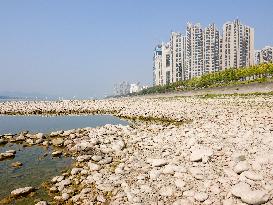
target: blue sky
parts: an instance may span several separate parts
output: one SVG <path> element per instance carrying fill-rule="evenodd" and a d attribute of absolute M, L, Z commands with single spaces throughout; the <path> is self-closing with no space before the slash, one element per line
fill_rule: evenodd
<path fill-rule="evenodd" d="M 0 91 L 38 92 L 50 95 L 83 97 L 100 96 L 112 93 L 114 83 L 126 80 L 132 82 L 139 81 L 143 84 L 152 84 L 152 58 L 154 46 L 162 41 L 167 41 L 171 31 L 179 31 L 183 32 L 188 21 L 195 23 L 200 22 L 203 27 L 214 21 L 220 30 L 224 22 L 239 18 L 242 22 L 255 28 L 255 46 L 258 50 L 266 45 L 273 45 L 273 0 L 194 0 L 189 1 L 179 0 L 75 0 L 49 0 L 45 1 L 33 0 L 1 0 L 0 8 Z"/>

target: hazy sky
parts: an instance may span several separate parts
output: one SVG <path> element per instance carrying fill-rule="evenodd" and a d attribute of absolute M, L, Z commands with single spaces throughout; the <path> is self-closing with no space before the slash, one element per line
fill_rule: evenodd
<path fill-rule="evenodd" d="M 152 58 L 154 46 L 162 41 L 168 41 L 171 30 L 185 32 L 185 26 L 188 21 L 195 23 L 200 22 L 203 27 L 213 22 L 220 28 L 227 21 L 233 20 L 238 17 L 242 22 L 255 28 L 255 47 L 258 49 L 267 45 L 273 45 L 273 0 L 158 0 L 49 0 L 0 0 L 0 91 L 38 92 L 50 95 L 86 97 L 95 96 L 101 96 L 112 93 L 114 83 L 124 80 L 132 82 L 139 81 L 144 84 L 152 84 Z"/>

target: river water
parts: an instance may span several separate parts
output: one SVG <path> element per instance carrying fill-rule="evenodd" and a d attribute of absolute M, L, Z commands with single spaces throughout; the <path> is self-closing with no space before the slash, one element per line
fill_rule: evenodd
<path fill-rule="evenodd" d="M 93 127 L 102 126 L 108 124 L 118 124 L 127 125 L 128 123 L 127 121 L 108 115 L 94 115 L 82 116 L 84 115 L 76 116 L 14 116 L 0 115 L 0 134 L 11 133 L 15 134 L 16 133 L 27 130 L 31 132 L 37 132 L 48 133 L 54 131 L 62 130 L 66 130 L 78 128 Z"/>

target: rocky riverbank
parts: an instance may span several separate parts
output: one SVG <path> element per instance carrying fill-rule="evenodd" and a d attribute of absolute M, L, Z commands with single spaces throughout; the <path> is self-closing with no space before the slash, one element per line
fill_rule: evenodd
<path fill-rule="evenodd" d="M 169 124 L 149 123 L 138 123 L 127 126 L 109 125 L 96 128 L 85 128 L 65 131 L 55 132 L 46 137 L 42 134 L 29 136 L 24 133 L 24 143 L 37 144 L 44 146 L 52 145 L 62 149 L 60 154 L 67 153 L 74 157 L 76 161 L 72 170 L 60 176 L 54 177 L 48 187 L 56 202 L 62 203 L 85 204 L 223 204 L 271 204 L 273 191 L 273 97 L 263 96 L 244 97 L 230 97 L 209 99 L 195 98 L 127 98 L 93 101 L 30 102 L 7 102 L 0 104 L 0 113 L 5 114 L 72 114 L 111 113 L 117 116 L 136 119 L 161 119 Z M 20 135 L 11 136 L 6 135 L 1 137 L 5 141 L 15 141 Z M 171 122 L 185 122 L 177 124 Z"/>

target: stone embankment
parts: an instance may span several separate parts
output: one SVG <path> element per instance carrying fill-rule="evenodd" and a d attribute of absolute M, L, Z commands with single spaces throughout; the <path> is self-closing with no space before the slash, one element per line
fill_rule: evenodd
<path fill-rule="evenodd" d="M 52 179 L 49 188 L 50 192 L 54 195 L 54 200 L 61 203 L 68 202 L 75 204 L 169 204 L 177 205 L 198 204 L 222 204 L 226 205 L 239 204 L 273 204 L 273 97 L 260 97 L 243 98 L 233 97 L 211 99 L 191 98 L 127 98 L 111 100 L 93 101 L 37 102 L 26 102 L 4 103 L 0 105 L 0 112 L 12 114 L 33 114 L 40 110 L 39 114 L 62 114 L 66 113 L 85 114 L 96 112 L 109 113 L 130 118 L 161 119 L 171 121 L 188 122 L 183 124 L 136 123 L 127 126 L 115 125 L 108 125 L 96 128 L 84 128 L 72 130 L 55 132 L 47 136 L 40 134 L 34 135 L 26 134 L 1 136 L 4 141 L 16 141 L 24 138 L 24 143 L 41 145 L 45 146 L 52 145 L 63 154 L 70 154 L 75 158 L 76 162 L 70 171 Z"/>

